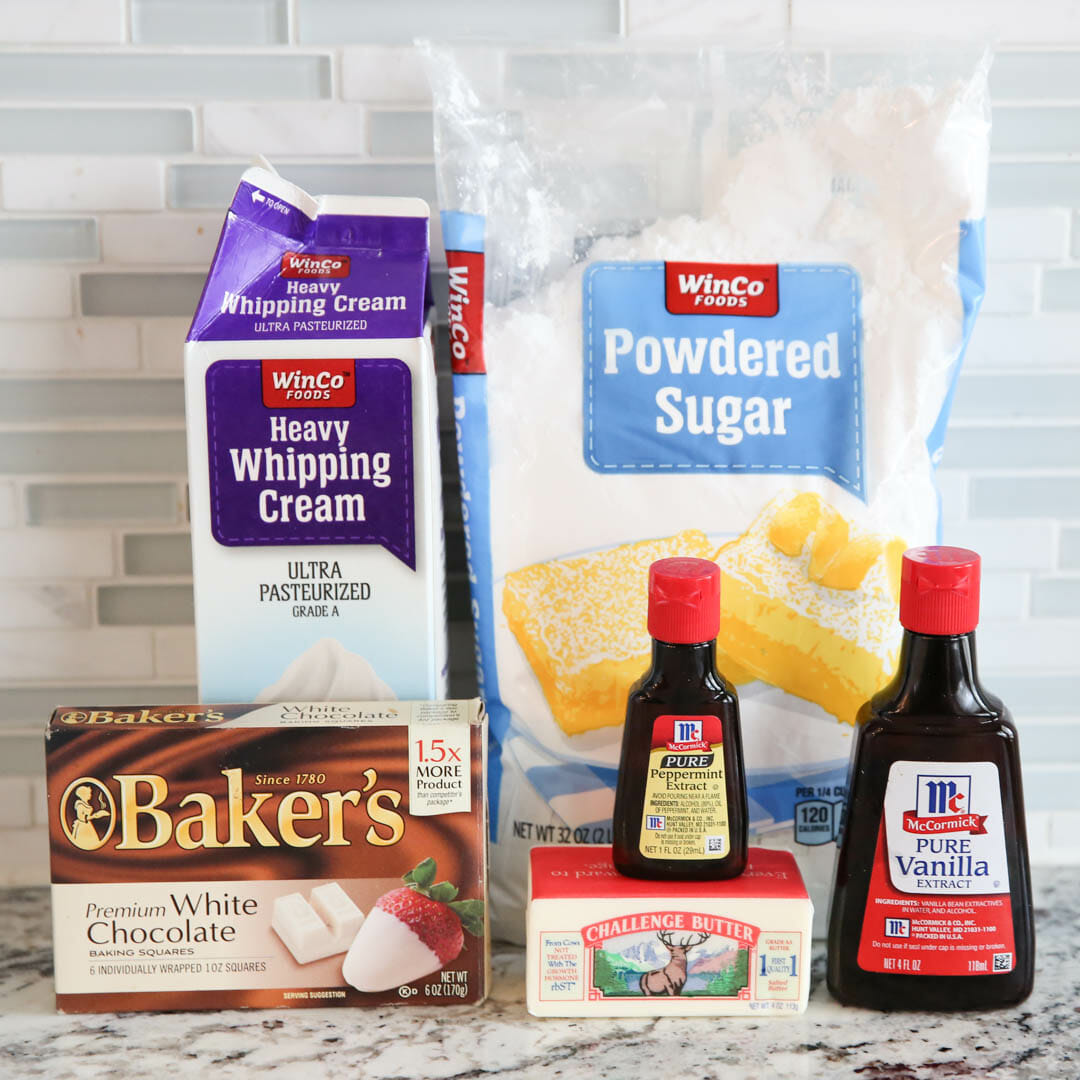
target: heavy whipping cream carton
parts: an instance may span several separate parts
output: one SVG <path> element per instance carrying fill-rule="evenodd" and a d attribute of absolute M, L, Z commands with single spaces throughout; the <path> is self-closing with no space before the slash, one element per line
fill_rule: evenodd
<path fill-rule="evenodd" d="M 484 766 L 487 734 L 483 705 L 472 701 L 67 707 L 56 710 L 47 729 L 46 750 L 57 1007 L 67 1012 L 254 1007 L 474 1003 L 484 999 L 487 983 Z"/>
<path fill-rule="evenodd" d="M 429 211 L 422 199 L 310 196 L 268 169 L 252 168 L 244 174 L 229 210 L 185 349 L 189 464 L 199 682 L 203 700 L 246 701 L 440 698 L 446 691 L 445 589 L 434 367 L 429 324 Z"/>
<path fill-rule="evenodd" d="M 805 1011 L 809 994 L 812 904 L 791 853 L 751 847 L 745 873 L 727 881 L 656 881 L 623 877 L 614 868 L 610 846 L 536 846 L 530 853 L 526 978 L 528 1011 L 537 1016 L 590 1016 L 789 1015 Z"/>

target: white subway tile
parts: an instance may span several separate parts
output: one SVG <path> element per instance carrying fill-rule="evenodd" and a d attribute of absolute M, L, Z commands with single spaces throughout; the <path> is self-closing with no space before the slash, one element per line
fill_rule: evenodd
<path fill-rule="evenodd" d="M 158 483 L 104 482 L 26 484 L 27 523 L 33 525 L 86 525 L 91 523 L 118 524 L 133 522 L 175 522 L 181 507 L 177 485 L 166 482 Z"/>
<path fill-rule="evenodd" d="M 1025 812 L 1027 836 L 1028 840 L 1029 854 L 1033 862 L 1039 863 L 1045 860 L 1050 848 L 1050 838 L 1052 813 L 1048 811 Z"/>
<path fill-rule="evenodd" d="M 0 630 L 13 630 L 21 628 L 48 629 L 75 629 L 89 626 L 91 615 L 88 590 L 85 586 L 68 583 L 23 583 L 14 584 L 0 583 Z"/>
<path fill-rule="evenodd" d="M 429 102 L 431 95 L 419 53 L 411 46 L 366 45 L 346 47 L 342 52 L 341 83 L 342 96 L 347 100 L 396 104 Z"/>
<path fill-rule="evenodd" d="M 111 535 L 105 530 L 71 529 L 42 529 L 0 531 L 0 577 L 12 579 L 27 578 L 78 578 L 109 577 L 114 571 L 113 545 Z"/>
<path fill-rule="evenodd" d="M 951 0 L 946 5 L 933 0 L 910 0 L 903 4 L 852 3 L 848 0 L 791 0 L 792 27 L 795 31 L 873 35 L 875 40 L 888 41 L 893 35 L 908 36 L 918 27 L 932 28 L 935 35 L 959 36 L 964 40 L 977 41 L 995 38 L 1023 42 L 1080 40 L 1075 3 L 1070 0 L 1044 0 L 1032 5 L 1019 5 L 1013 0 Z"/>
<path fill-rule="evenodd" d="M 8 372 L 91 371 L 129 370 L 138 367 L 138 335 L 134 323 L 105 319 L 92 319 L 64 322 L 0 322 L 0 370 Z"/>
<path fill-rule="evenodd" d="M 29 103 L 24 105 L 0 107 L 0 152 L 11 154 L 73 155 L 78 154 L 165 154 L 186 153 L 193 150 L 193 110 L 189 108 L 144 108 L 69 106 L 42 106 Z"/>
<path fill-rule="evenodd" d="M 705 0 L 626 0 L 626 35 L 631 36 L 685 36 L 694 40 L 723 31 L 762 31 L 785 32 L 788 26 L 788 0 L 733 0 L 720 4 Z"/>
<path fill-rule="evenodd" d="M 1010 477 L 976 476 L 971 479 L 970 505 L 972 516 L 986 518 L 1043 518 L 1049 520 L 1080 517 L 1080 477 L 1067 476 L 1040 476 Z M 1027 564 L 1034 568 L 1044 568 L 1042 562 Z"/>
<path fill-rule="evenodd" d="M 259 45 L 284 44 L 288 39 L 288 0 L 136 0 L 132 0 L 132 37 L 135 42 L 161 44 L 236 44 Z"/>
<path fill-rule="evenodd" d="M 188 272 L 148 270 L 132 272 L 94 270 L 82 273 L 79 278 L 81 311 L 84 315 L 132 317 L 179 317 L 193 313 L 201 294 L 206 274 L 204 269 Z"/>
<path fill-rule="evenodd" d="M 0 431 L 0 472 L 15 475 L 70 474 L 131 474 L 142 475 L 159 473 L 182 475 L 187 467 L 184 431 L 168 428 L 163 430 L 71 430 L 61 437 L 52 431 Z"/>
<path fill-rule="evenodd" d="M 32 825 L 37 826 L 43 826 L 48 824 L 48 813 L 47 784 L 44 776 L 35 776 L 32 780 L 31 803 Z"/>
<path fill-rule="evenodd" d="M 1049 846 L 1053 849 L 1073 849 L 1080 852 L 1080 810 L 1056 810 L 1050 815 L 1049 828 Z"/>
<path fill-rule="evenodd" d="M 99 586 L 97 602 L 99 624 L 105 626 L 189 626 L 194 622 L 192 588 L 190 584 L 149 584 L 113 584 Z"/>
<path fill-rule="evenodd" d="M 10 218 L 0 220 L 0 259 L 7 261 L 78 261 L 95 260 L 99 257 L 96 221 L 92 218 Z"/>
<path fill-rule="evenodd" d="M 1080 108 L 1072 105 L 1051 105 L 1047 106 L 999 106 L 994 109 L 991 152 L 1001 154 L 1061 154 L 1072 153 L 1080 149 Z"/>
<path fill-rule="evenodd" d="M 971 548 L 981 554 L 985 565 L 1000 570 L 1050 569 L 1054 566 L 1055 548 L 1055 531 L 1053 525 L 1044 522 L 988 521 L 969 521 L 948 523 L 943 539 L 947 544 Z"/>
<path fill-rule="evenodd" d="M 190 576 L 192 572 L 191 538 L 188 532 L 131 533 L 123 537 L 123 569 L 125 574 L 131 576 Z"/>
<path fill-rule="evenodd" d="M 191 318 L 159 318 L 143 320 L 140 324 L 140 329 L 142 364 L 145 368 L 158 372 L 183 373 L 183 349 Z"/>
<path fill-rule="evenodd" d="M 224 218 L 224 211 L 217 213 L 106 214 L 100 222 L 102 255 L 105 262 L 193 264 L 207 267 L 215 249 Z"/>
<path fill-rule="evenodd" d="M 153 631 L 155 675 L 159 678 L 171 678 L 194 679 L 196 672 L 195 645 L 194 628 L 179 628 L 158 629 Z"/>
<path fill-rule="evenodd" d="M 23 828 L 30 827 L 32 820 L 32 799 L 31 778 L 22 776 L 0 776 L 0 821 L 4 829 Z M 2 742 L 0 742 L 0 751 L 2 751 Z"/>
<path fill-rule="evenodd" d="M 991 95 L 996 103 L 1009 100 L 1080 99 L 1080 52 L 1062 49 L 1028 49 L 1014 47 L 998 50 L 990 74 Z M 1023 42 L 1074 43 L 1080 38 L 1080 21 L 1077 16 L 1075 0 L 1040 0 L 1039 4 L 1025 5 L 1012 4 L 1017 19 L 1031 21 L 1011 35 L 1013 41 Z M 1069 21 L 1055 28 L 1053 24 L 1070 10 Z M 1049 17 L 1050 25 L 1043 28 L 1042 17 Z"/>
<path fill-rule="evenodd" d="M 0 882 L 9 887 L 48 886 L 50 879 L 48 830 L 44 827 L 0 829 Z"/>
<path fill-rule="evenodd" d="M 123 42 L 125 38 L 125 0 L 0 0 L 0 23 L 3 27 L 4 44 L 27 43 L 98 43 Z"/>
<path fill-rule="evenodd" d="M 941 512 L 943 533 L 949 533 L 967 518 L 967 477 L 962 471 L 942 468 L 936 473 L 936 480 L 941 500 Z"/>
<path fill-rule="evenodd" d="M 364 107 L 356 104 L 313 102 L 261 104 L 208 103 L 203 110 L 203 139 L 205 153 L 230 155 L 263 153 L 269 155 L 347 155 L 355 157 L 365 152 L 367 143 Z"/>
<path fill-rule="evenodd" d="M 410 0 L 406 3 L 387 3 L 383 0 L 296 0 L 299 40 L 305 43 L 327 44 L 379 41 L 393 43 L 408 43 L 420 33 L 439 39 L 461 36 L 464 28 L 473 28 L 487 37 L 505 37 L 527 41 L 558 38 L 573 40 L 599 34 L 614 34 L 620 30 L 620 0 L 546 0 L 542 3 L 492 3 L 488 0 L 455 0 L 453 4 L 440 0 Z"/>
<path fill-rule="evenodd" d="M 1043 273 L 1042 307 L 1044 311 L 1080 311 L 1080 268 L 1070 267 L 1068 268 L 1047 268 Z"/>
<path fill-rule="evenodd" d="M 31 51 L 6 53 L 0 66 L 0 98 L 13 100 L 84 101 L 91 92 L 96 100 L 171 101 L 239 100 L 281 100 L 318 98 L 330 96 L 330 56 L 297 52 L 240 52 L 228 53 L 188 50 L 142 52 L 128 50 L 120 52 L 82 51 Z"/>
<path fill-rule="evenodd" d="M 1037 274 L 1037 265 L 1028 263 L 991 263 L 988 267 L 987 290 L 982 309 L 985 314 L 1025 314 L 1034 311 Z"/>
<path fill-rule="evenodd" d="M 991 207 L 1036 207 L 1075 206 L 1080 200 L 1080 161 L 1043 161 L 1007 162 L 997 161 L 990 164 L 988 199 Z"/>
<path fill-rule="evenodd" d="M 5 378 L 0 396 L 0 423 L 36 422 L 57 424 L 95 420 L 163 420 L 184 421 L 183 385 L 180 379 L 112 378 L 67 378 L 63 379 Z"/>
<path fill-rule="evenodd" d="M 984 568 L 981 581 L 980 610 L 980 619 L 1020 619 L 1026 614 L 1028 599 L 1029 574 L 1020 572 L 1003 572 L 996 569 Z M 1079 608 L 1075 614 L 1080 614 Z"/>
<path fill-rule="evenodd" d="M 952 411 L 952 421 L 955 426 L 971 420 L 1080 419 L 1080 374 L 1030 371 L 1020 374 L 1000 374 L 975 370 L 961 377 Z"/>
<path fill-rule="evenodd" d="M 70 316 L 73 311 L 73 285 L 70 272 L 66 268 L 15 264 L 0 264 L 0 317 L 9 319 L 62 318 Z"/>
<path fill-rule="evenodd" d="M 8 157 L 2 167 L 3 205 L 8 210 L 142 210 L 159 209 L 164 205 L 163 167 L 161 161 L 148 157 L 35 157 Z"/>
<path fill-rule="evenodd" d="M 109 628 L 85 630 L 0 630 L 0 678 L 11 680 L 46 680 L 58 682 L 75 679 L 140 679 L 152 677 L 153 655 L 151 631 L 140 628 Z"/>
<path fill-rule="evenodd" d="M 967 366 L 980 369 L 998 368 L 1025 371 L 1040 367 L 1058 368 L 1080 366 L 1080 315 L 1055 313 L 1020 317 L 998 316 L 981 316 L 977 319 L 966 359 Z"/>
<path fill-rule="evenodd" d="M 1073 466 L 1080 463 L 1080 423 L 1058 423 L 1033 426 L 1001 425 L 959 426 L 949 432 L 946 442 L 944 459 L 950 468 L 966 467 L 971 468 L 1029 468 L 1036 467 L 1053 468 Z"/>
<path fill-rule="evenodd" d="M 427 109 L 384 109 L 370 111 L 368 120 L 370 152 L 375 156 L 394 157 L 430 157 L 433 152 L 433 114 Z"/>
<path fill-rule="evenodd" d="M 1063 617 L 1080 616 L 1080 577 L 1061 577 L 1037 577 L 1032 584 L 1032 615 L 1039 617 Z"/>
<path fill-rule="evenodd" d="M 996 670 L 1007 670 L 1053 668 L 1067 668 L 1074 665 L 1080 650 L 1080 619 L 1033 619 L 1023 622 L 984 620 L 980 622 L 979 643 L 980 666 L 991 682 L 990 673 Z M 1080 762 L 1077 766 L 1077 780 L 1080 784 Z"/>
<path fill-rule="evenodd" d="M 986 229 L 988 258 L 993 262 L 1018 261 L 1059 260 L 1064 256 L 1069 223 L 1067 211 L 1060 209 L 1009 209 L 999 208 L 988 211 Z"/>
<path fill-rule="evenodd" d="M 9 529 L 19 523 L 18 495 L 14 482 L 0 482 L 0 529 Z"/>
<path fill-rule="evenodd" d="M 1073 528 L 1062 529 L 1061 540 L 1060 564 L 1063 569 L 1080 569 L 1080 528 Z"/>

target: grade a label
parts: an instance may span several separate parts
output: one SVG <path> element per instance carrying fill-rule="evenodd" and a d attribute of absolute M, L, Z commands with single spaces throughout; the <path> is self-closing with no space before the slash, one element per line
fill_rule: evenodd
<path fill-rule="evenodd" d="M 720 859 L 728 855 L 730 844 L 722 723 L 718 716 L 661 715 L 654 720 L 639 845 L 642 855 L 648 858 L 689 860 Z"/>
<path fill-rule="evenodd" d="M 1015 965 L 1013 924 L 998 769 L 991 762 L 926 762 L 898 761 L 891 765 L 859 946 L 858 965 L 866 971 L 930 975 L 992 974 L 1010 972 Z"/>
<path fill-rule="evenodd" d="M 861 339 L 861 292 L 858 274 L 849 266 L 837 264 L 766 264 L 599 262 L 591 265 L 584 276 L 584 456 L 589 467 L 600 473 L 681 470 L 825 476 L 863 499 L 866 494 Z"/>

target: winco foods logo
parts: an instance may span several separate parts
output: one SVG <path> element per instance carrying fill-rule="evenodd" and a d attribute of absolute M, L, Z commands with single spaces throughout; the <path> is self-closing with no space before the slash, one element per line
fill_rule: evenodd
<path fill-rule="evenodd" d="M 313 254 L 302 252 L 285 252 L 281 259 L 280 274 L 281 278 L 296 279 L 343 278 L 350 276 L 350 257 L 346 255 L 330 254 Z"/>
<path fill-rule="evenodd" d="M 670 314 L 705 314 L 774 317 L 779 311 L 778 264 L 733 264 L 690 262 L 665 262 L 665 305 Z"/>

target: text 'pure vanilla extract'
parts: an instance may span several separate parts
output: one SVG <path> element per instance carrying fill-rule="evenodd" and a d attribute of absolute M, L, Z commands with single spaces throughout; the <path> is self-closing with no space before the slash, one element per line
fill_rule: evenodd
<path fill-rule="evenodd" d="M 843 837 L 839 851 L 828 941 L 828 986 L 842 1002 L 878 1008 L 954 1009 L 1002 1006 L 1023 1000 L 1032 990 L 1035 942 L 1017 732 L 1003 703 L 979 684 L 974 637 L 979 608 L 980 559 L 963 548 L 929 547 L 909 550 L 903 558 L 899 614 L 904 631 L 899 670 L 893 681 L 863 707 L 853 755 Z"/>

